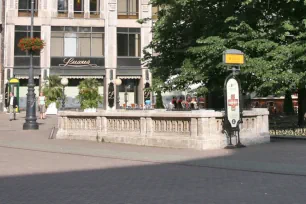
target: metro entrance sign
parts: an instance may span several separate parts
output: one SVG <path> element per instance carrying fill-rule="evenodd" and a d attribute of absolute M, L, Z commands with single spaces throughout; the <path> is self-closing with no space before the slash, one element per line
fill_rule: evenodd
<path fill-rule="evenodd" d="M 232 49 L 228 50 L 226 50 L 223 54 L 223 63 L 227 65 L 242 65 L 246 62 L 245 61 L 244 53 L 238 50 Z"/>
<path fill-rule="evenodd" d="M 240 119 L 240 107 L 239 98 L 240 100 L 239 93 L 239 88 L 238 81 L 234 78 L 232 78 L 227 81 L 227 104 L 227 118 L 230 123 L 232 128 L 236 128 L 239 123 Z"/>
<path fill-rule="evenodd" d="M 240 82 L 237 76 L 239 74 L 235 73 L 240 70 L 240 65 L 243 65 L 245 63 L 244 54 L 238 50 L 231 49 L 227 50 L 223 53 L 223 62 L 232 72 L 226 79 L 224 85 L 224 91 L 225 109 L 224 128 L 223 128 L 229 139 L 229 142 L 227 148 L 235 148 L 232 144 L 232 137 L 236 137 L 237 139 L 236 147 L 245 147 L 240 142 L 240 129 L 239 124 L 242 123 L 242 110 L 241 101 L 240 86 Z"/>

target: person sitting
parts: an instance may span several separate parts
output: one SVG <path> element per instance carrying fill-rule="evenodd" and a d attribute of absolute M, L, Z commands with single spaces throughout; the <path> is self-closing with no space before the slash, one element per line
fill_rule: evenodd
<path fill-rule="evenodd" d="M 145 101 L 145 109 L 150 109 L 151 107 L 151 101 L 152 100 L 148 99 L 146 100 Z"/>
<path fill-rule="evenodd" d="M 173 107 L 174 105 L 174 109 L 177 109 L 177 101 L 176 97 L 173 97 L 172 102 Z"/>
<path fill-rule="evenodd" d="M 196 98 L 192 98 L 191 102 L 190 103 L 190 108 L 194 110 L 195 109 L 197 109 L 197 105 Z"/>
<path fill-rule="evenodd" d="M 182 108 L 183 97 L 180 97 L 180 98 L 177 103 L 177 109 L 182 109 L 183 107 Z"/>

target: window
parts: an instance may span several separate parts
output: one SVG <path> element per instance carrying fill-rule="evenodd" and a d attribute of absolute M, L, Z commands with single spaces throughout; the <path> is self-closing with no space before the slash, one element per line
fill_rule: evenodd
<path fill-rule="evenodd" d="M 14 51 L 15 59 L 15 66 L 29 66 L 30 58 L 30 56 L 28 52 L 21 51 L 19 47 L 18 46 L 19 41 L 23 38 L 28 37 L 30 37 L 30 26 L 15 26 L 15 47 Z M 34 66 L 40 66 L 40 53 L 38 52 L 39 53 L 34 53 L 34 55 L 33 62 Z M 34 26 L 33 31 L 34 29 L 33 36 L 36 37 L 40 38 L 41 34 L 40 33 L 41 28 L 38 26 Z"/>
<path fill-rule="evenodd" d="M 159 7 L 153 6 L 152 7 L 152 19 L 157 19 L 158 17 Z"/>
<path fill-rule="evenodd" d="M 141 53 L 141 46 L 140 29 L 138 28 L 118 28 L 117 37 L 117 52 L 118 56 L 123 56 L 140 57 Z"/>
<path fill-rule="evenodd" d="M 67 17 L 68 15 L 68 0 L 58 0 L 58 17 Z"/>
<path fill-rule="evenodd" d="M 118 19 L 138 19 L 139 9 L 139 0 L 118 0 Z"/>
<path fill-rule="evenodd" d="M 21 16 L 31 16 L 31 0 L 19 0 L 18 15 Z M 34 15 L 37 16 L 38 6 L 38 0 L 34 0 Z"/>
<path fill-rule="evenodd" d="M 51 40 L 51 57 L 60 57 L 64 56 L 71 57 L 99 57 L 104 56 L 104 28 L 92 27 L 52 27 Z"/>
<path fill-rule="evenodd" d="M 90 0 L 90 17 L 93 18 L 99 18 L 100 16 L 100 0 Z"/>
<path fill-rule="evenodd" d="M 274 106 L 274 102 L 268 102 L 269 107 L 273 107 Z"/>
<path fill-rule="evenodd" d="M 80 17 L 80 18 L 84 17 L 84 0 L 74 0 L 74 17 Z"/>

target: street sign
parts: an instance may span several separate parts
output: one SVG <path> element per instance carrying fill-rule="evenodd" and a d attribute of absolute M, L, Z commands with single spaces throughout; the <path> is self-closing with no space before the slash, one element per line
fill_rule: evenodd
<path fill-rule="evenodd" d="M 227 98 L 226 102 L 227 108 L 227 116 L 228 120 L 231 125 L 232 128 L 236 128 L 239 123 L 240 119 L 240 105 L 239 86 L 238 81 L 234 78 L 232 78 L 228 80 L 226 85 L 227 89 L 226 92 Z"/>
<path fill-rule="evenodd" d="M 245 58 L 244 53 L 238 50 L 232 49 L 228 49 L 230 50 L 226 50 L 223 54 L 223 63 L 230 66 L 233 65 L 243 65 L 245 62 Z"/>
<path fill-rule="evenodd" d="M 238 54 L 226 54 L 225 57 L 225 63 L 228 64 L 240 65 L 244 64 L 244 55 Z"/>

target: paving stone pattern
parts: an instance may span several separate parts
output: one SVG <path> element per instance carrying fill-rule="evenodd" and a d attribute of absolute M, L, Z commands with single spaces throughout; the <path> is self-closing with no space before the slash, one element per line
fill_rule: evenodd
<path fill-rule="evenodd" d="M 39 131 L 22 131 L 23 114 L 19 115 L 19 120 L 8 122 L 8 115 L 0 114 L 0 204 L 71 204 L 159 204 L 187 204 L 191 203 L 216 204 L 250 204 L 255 203 L 266 204 L 304 204 L 306 199 L 306 141 L 279 141 L 269 144 L 250 147 L 238 150 L 202 151 L 154 148 L 78 141 L 54 140 L 48 140 L 49 133 L 56 122 L 56 117 L 50 117 L 46 120 L 38 120 L 41 125 Z"/>

